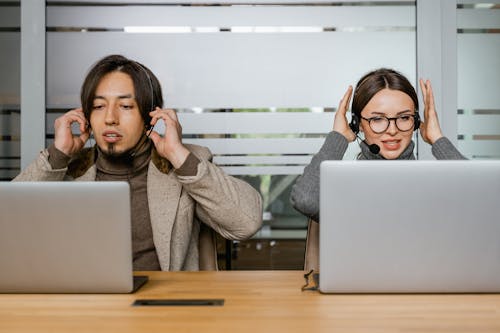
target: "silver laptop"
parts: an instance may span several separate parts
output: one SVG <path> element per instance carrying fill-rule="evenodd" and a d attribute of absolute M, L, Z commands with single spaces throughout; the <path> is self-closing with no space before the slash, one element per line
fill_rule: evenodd
<path fill-rule="evenodd" d="M 132 262 L 129 185 L 125 182 L 0 182 L 0 293 L 129 293 L 144 283 L 144 278 L 137 278 L 134 285 Z"/>
<path fill-rule="evenodd" d="M 325 293 L 394 293 L 500 292 L 500 161 L 326 161 L 321 164 L 320 173 L 320 261 L 319 290 Z"/>

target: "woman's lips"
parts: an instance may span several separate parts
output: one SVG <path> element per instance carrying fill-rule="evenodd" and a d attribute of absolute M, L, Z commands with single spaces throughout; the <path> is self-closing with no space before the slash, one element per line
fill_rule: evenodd
<path fill-rule="evenodd" d="M 387 150 L 397 150 L 400 148 L 401 144 L 400 145 L 400 140 L 384 140 L 383 142 L 382 140 L 383 147 Z"/>

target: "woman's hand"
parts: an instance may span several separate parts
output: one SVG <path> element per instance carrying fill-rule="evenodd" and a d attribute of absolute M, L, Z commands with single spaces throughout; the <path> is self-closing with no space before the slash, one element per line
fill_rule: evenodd
<path fill-rule="evenodd" d="M 54 146 L 66 155 L 71 156 L 81 150 L 90 136 L 90 129 L 81 108 L 77 108 L 69 111 L 56 119 L 54 124 L 55 132 Z M 71 126 L 75 122 L 79 124 L 80 131 L 80 135 L 72 135 Z"/>
<path fill-rule="evenodd" d="M 176 169 L 180 167 L 186 160 L 190 152 L 182 143 L 182 129 L 175 111 L 171 109 L 161 109 L 157 106 L 156 109 L 149 113 L 152 118 L 151 125 L 155 125 L 158 120 L 163 119 L 165 126 L 165 132 L 162 138 L 157 132 L 152 131 L 150 136 L 159 154 L 163 157 L 169 160 Z"/>
<path fill-rule="evenodd" d="M 334 118 L 333 130 L 341 134 L 350 142 L 354 141 L 357 135 L 350 129 L 348 121 L 346 115 L 349 107 L 352 94 L 353 90 L 352 86 L 349 86 L 339 104 L 339 106 Z"/>
<path fill-rule="evenodd" d="M 422 137 L 424 141 L 432 145 L 440 138 L 444 136 L 443 135 L 439 123 L 437 115 L 435 108 L 434 97 L 431 84 L 429 80 L 425 81 L 421 79 L 419 81 L 423 97 L 424 103 L 424 121 L 421 122 L 420 127 L 420 132 Z"/>

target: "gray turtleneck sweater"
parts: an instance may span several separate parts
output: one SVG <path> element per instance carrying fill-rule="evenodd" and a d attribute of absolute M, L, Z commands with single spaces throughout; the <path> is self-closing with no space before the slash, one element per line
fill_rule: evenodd
<path fill-rule="evenodd" d="M 291 191 L 290 199 L 293 207 L 303 214 L 319 222 L 319 187 L 320 165 L 322 161 L 329 160 L 341 160 L 346 152 L 349 143 L 343 135 L 335 131 L 331 131 L 327 136 L 323 145 L 318 153 L 314 155 L 309 165 L 305 167 L 303 174 L 299 176 Z M 447 138 L 443 137 L 435 142 L 432 146 L 432 153 L 437 160 L 454 160 L 465 159 Z M 379 160 L 384 158 L 380 155 L 371 153 L 367 145 L 361 144 L 361 151 L 357 158 L 360 160 Z M 415 143 L 411 142 L 410 144 L 397 159 L 402 160 L 416 160 L 413 152 Z"/>

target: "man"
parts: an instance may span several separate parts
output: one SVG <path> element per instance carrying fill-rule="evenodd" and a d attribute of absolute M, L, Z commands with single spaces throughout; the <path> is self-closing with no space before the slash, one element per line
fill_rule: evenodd
<path fill-rule="evenodd" d="M 119 55 L 111 55 L 102 59 L 92 67 L 82 86 L 81 93 L 82 108 L 72 110 L 55 120 L 55 139 L 53 144 L 41 153 L 37 159 L 17 176 L 13 181 L 56 181 L 67 180 L 90 181 L 126 181 L 130 184 L 133 250 L 133 270 L 199 270 L 198 238 L 201 222 L 211 227 L 225 238 L 239 240 L 252 236 L 261 225 L 262 209 L 261 197 L 249 184 L 227 175 L 211 162 L 212 155 L 207 148 L 182 143 L 181 128 L 174 110 L 162 109 L 163 101 L 160 83 L 153 73 L 143 65 Z M 165 124 L 165 132 L 163 136 L 152 130 L 160 118 Z M 93 148 L 83 148 L 92 131 L 96 144 Z M 70 126 L 78 122 L 81 134 L 77 136 L 72 134 Z"/>

